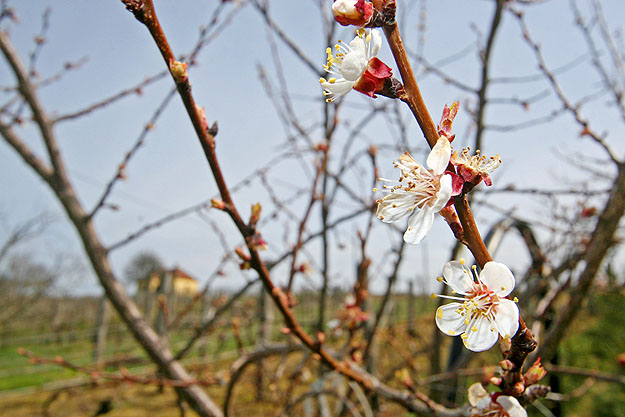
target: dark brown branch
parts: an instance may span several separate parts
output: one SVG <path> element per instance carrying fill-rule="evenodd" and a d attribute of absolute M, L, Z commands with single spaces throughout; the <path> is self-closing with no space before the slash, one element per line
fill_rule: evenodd
<path fill-rule="evenodd" d="M 478 97 L 477 112 L 475 121 L 476 125 L 476 130 L 474 143 L 475 149 L 482 149 L 482 142 L 485 120 L 485 115 L 487 104 L 487 99 L 486 95 L 489 84 L 489 74 L 490 58 L 493 48 L 495 39 L 501 20 L 502 12 L 508 0 L 496 0 L 495 10 L 487 39 L 487 42 L 484 51 L 480 51 L 480 55 L 482 62 L 481 80 L 479 88 L 477 92 Z"/>

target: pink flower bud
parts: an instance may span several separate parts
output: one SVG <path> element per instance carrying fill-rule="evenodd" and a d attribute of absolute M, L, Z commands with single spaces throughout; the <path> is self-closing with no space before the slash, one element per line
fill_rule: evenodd
<path fill-rule="evenodd" d="M 370 2 L 363 0 L 335 0 L 332 6 L 332 11 L 336 21 L 343 26 L 353 25 L 362 27 L 369 22 L 373 14 L 373 6 Z"/>
<path fill-rule="evenodd" d="M 499 364 L 504 371 L 508 371 L 514 368 L 514 365 L 511 360 L 505 359 L 501 361 L 500 360 Z"/>
<path fill-rule="evenodd" d="M 451 143 L 456 136 L 451 134 L 452 125 L 455 118 L 458 112 L 460 106 L 458 100 L 449 107 L 445 105 L 439 126 L 438 127 L 438 132 L 439 136 L 446 136 Z"/>

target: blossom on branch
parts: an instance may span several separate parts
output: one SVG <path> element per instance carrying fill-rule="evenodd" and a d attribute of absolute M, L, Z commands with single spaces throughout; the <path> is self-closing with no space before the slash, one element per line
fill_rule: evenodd
<path fill-rule="evenodd" d="M 383 179 L 378 180 L 390 183 L 397 183 L 393 185 L 384 185 L 383 189 L 389 194 L 377 202 L 378 203 L 376 214 L 379 219 L 388 223 L 395 222 L 410 214 L 407 230 L 404 234 L 404 239 L 407 243 L 416 244 L 422 241 L 432 227 L 434 215 L 447 205 L 452 195 L 456 195 L 459 191 L 455 185 L 453 174 L 445 171 L 449 163 L 451 152 L 451 146 L 446 137 L 440 137 L 428 157 L 426 163 L 429 169 L 425 168 L 408 153 L 401 155 L 394 165 L 402 171 L 398 181 Z"/>
<path fill-rule="evenodd" d="M 519 325 L 519 309 L 515 302 L 505 297 L 511 293 L 515 286 L 515 280 L 513 274 L 507 266 L 501 263 L 491 261 L 486 263 L 478 277 L 475 265 L 471 272 L 464 265 L 464 260 L 447 262 L 443 269 L 443 278 L 439 276 L 438 280 L 450 286 L 454 293 L 461 296 L 453 296 L 437 295 L 441 297 L 459 301 L 450 303 L 439 307 L 436 312 L 436 323 L 438 328 L 447 335 L 454 336 L 461 335 L 464 344 L 469 350 L 479 352 L 490 348 L 497 342 L 499 334 L 505 339 L 513 337 L 517 332 Z"/>
<path fill-rule="evenodd" d="M 480 150 L 477 150 L 475 155 L 471 156 L 469 154 L 470 149 L 465 147 L 459 155 L 457 151 L 452 154 L 451 159 L 451 163 L 457 167 L 458 174 L 462 177 L 465 182 L 474 186 L 478 185 L 483 180 L 487 186 L 491 186 L 492 182 L 489 175 L 491 173 L 501 165 L 501 159 L 499 154 L 488 158 L 480 154 Z"/>
<path fill-rule="evenodd" d="M 335 47 L 335 55 L 332 54 L 332 48 L 327 47 L 327 62 L 324 69 L 333 76 L 328 79 L 322 78 L 318 81 L 324 89 L 327 103 L 333 101 L 337 98 L 346 94 L 353 89 L 374 98 L 376 94 L 382 92 L 386 82 L 392 79 L 392 69 L 375 57 L 381 48 L 382 39 L 379 30 L 361 29 L 357 30 L 357 35 L 348 45 L 340 41 Z"/>
<path fill-rule="evenodd" d="M 468 388 L 468 400 L 473 407 L 470 410 L 470 417 L 527 417 L 527 412 L 521 405 L 516 398 L 499 393 L 489 394 L 484 388 L 481 383 L 475 383 Z"/>
<path fill-rule="evenodd" d="M 361 0 L 335 0 L 332 6 L 332 10 L 335 20 L 340 24 L 344 26 L 353 25 L 362 27 L 367 24 L 373 15 L 373 6 L 369 1 Z"/>

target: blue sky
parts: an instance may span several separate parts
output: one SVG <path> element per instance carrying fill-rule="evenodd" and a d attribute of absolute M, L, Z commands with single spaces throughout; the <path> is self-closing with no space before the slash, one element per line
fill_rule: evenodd
<path fill-rule="evenodd" d="M 286 88 L 292 95 L 293 106 L 304 126 L 314 126 L 322 120 L 322 95 L 315 75 L 276 39 L 285 83 L 281 82 L 272 61 L 267 32 L 259 13 L 246 6 L 203 51 L 189 74 L 197 101 L 205 108 L 208 119 L 219 123 L 218 154 L 228 183 L 234 185 L 286 149 L 285 130 L 258 78 L 258 66 L 263 65 L 274 93 Z M 51 7 L 50 27 L 36 67 L 42 78 L 58 72 L 66 62 L 88 58 L 85 64 L 39 92 L 48 112 L 59 115 L 78 110 L 165 69 L 162 59 L 147 32 L 118 2 L 63 1 L 10 1 L 20 19 L 19 24 L 1 22 L 25 60 L 32 49 L 44 8 Z M 120 206 L 120 211 L 102 211 L 95 222 L 102 239 L 110 245 L 150 221 L 215 196 L 216 188 L 178 97 L 173 99 L 127 170 L 128 179 L 118 184 L 109 201 Z M 85 207 L 92 207 L 123 157 L 172 85 L 167 78 L 130 97 L 77 121 L 66 121 L 55 129 L 72 178 Z M 601 156 L 598 146 L 579 136 L 579 128 L 567 114 L 549 123 L 518 131 L 488 131 L 483 141 L 485 154 L 500 153 L 505 164 L 492 176 L 496 186 L 564 188 L 588 178 L 588 173 L 572 168 L 559 154 Z M 76 236 L 50 192 L 2 141 L 0 145 L 1 243 L 12 226 L 43 212 L 55 214 L 58 219 L 45 236 L 18 250 L 44 262 L 58 256 L 84 259 Z M 168 225 L 111 254 L 114 268 L 121 276 L 128 261 L 143 249 L 155 251 L 170 266 L 178 265 L 205 282 L 223 251 L 209 224 L 193 214 Z M 491 1 L 426 0 L 424 53 L 431 64 L 483 41 L 493 6 Z M 540 41 L 549 65 L 556 68 L 584 55 L 585 49 L 566 0 L 554 0 L 523 9 L 533 37 Z M 316 1 L 286 2 L 272 1 L 271 15 L 319 68 L 325 63 L 325 48 Z M 219 1 L 169 1 L 156 1 L 157 12 L 175 53 L 186 54 L 195 44 L 200 26 L 207 23 Z M 409 248 L 400 279 L 400 288 L 417 274 L 426 290 L 448 256 L 453 239 L 445 223 L 439 218 L 425 244 Z M 536 75 L 536 60 L 520 37 L 517 22 L 506 13 L 495 46 L 491 72 L 494 77 Z M 472 96 L 443 83 L 434 76 L 419 74 L 422 92 L 436 121 L 444 104 L 460 99 L 462 109 L 455 125 L 457 148 L 471 143 L 473 133 L 467 112 Z M 583 111 L 621 156 L 625 151 L 623 122 L 609 107 L 609 98 L 602 95 Z M 342 285 L 351 278 L 358 251 L 355 229 L 365 225 L 364 219 L 332 236 L 344 247 L 333 260 L 333 284 Z M 511 105 L 489 106 L 486 120 L 493 125 L 527 121 L 559 107 L 552 94 L 526 111 Z M 558 77 L 574 101 L 598 89 L 599 79 L 586 61 Z M 531 221 L 545 218 L 544 202 L 525 197 L 498 194 L 488 201 Z M 310 171 L 291 161 L 273 166 L 268 177 L 287 194 L 310 181 Z M 361 150 L 374 143 L 397 147 L 396 128 L 382 118 L 376 118 L 359 138 L 355 149 Z M 475 47 L 460 60 L 440 68 L 462 82 L 475 87 L 479 77 Z M 346 99 L 340 117 L 355 124 L 372 105 L 384 105 L 385 97 L 372 100 L 353 91 Z M 549 90 L 544 82 L 491 85 L 489 97 L 527 97 Z M 267 260 L 276 257 L 285 245 L 284 236 L 293 241 L 294 227 L 285 233 L 283 212 L 279 221 L 261 230 L 270 243 Z M 406 43 L 412 52 L 417 48 L 420 1 L 397 3 L 408 6 L 408 17 L 401 22 Z M 268 213 L 272 201 L 257 182 L 234 195 L 243 214 L 253 202 L 260 201 Z M 521 271 L 528 259 L 513 238 L 495 257 Z M 624 1 L 600 1 L 611 29 L 623 31 Z M 377 260 L 397 241 L 380 222 L 374 229 L 378 236 L 368 255 Z M 87 266 L 82 277 L 72 279 L 71 290 L 76 293 L 99 292 L 96 280 Z M 407 133 L 412 152 L 423 157 L 424 143 L 416 127 L 410 122 Z M 396 149 L 380 153 L 380 175 L 393 178 L 392 160 L 398 156 Z M 211 212 L 209 217 L 222 225 L 232 247 L 239 242 L 224 214 Z M 500 216 L 491 210 L 478 209 L 476 219 L 484 232 Z M 216 287 L 237 287 L 246 277 L 232 268 L 229 277 L 216 282 Z M 358 178 L 358 169 L 349 176 L 357 193 L 367 196 L 370 183 Z M 3 60 L 0 64 L 0 86 L 11 86 L 14 81 Z M 20 131 L 35 149 L 42 150 L 30 126 Z M 395 69 L 387 47 L 383 47 L 379 57 Z M 354 204 L 343 195 L 336 216 Z M 339 27 L 337 39 L 349 40 L 352 30 Z M 382 272 L 373 284 L 377 291 L 385 287 Z M 293 211 L 301 214 L 305 198 L 294 202 Z M 411 121 L 408 110 L 399 105 L 401 119 Z M 318 245 L 312 245 L 307 254 L 318 259 Z M 222 19 L 236 7 L 228 3 L 221 15 Z M 322 139 L 320 129 L 312 129 L 313 141 Z M 317 231 L 318 209 L 310 228 Z M 347 130 L 342 126 L 337 133 L 343 140 Z M 280 283 L 283 271 L 278 270 L 274 278 Z M 314 274 L 306 286 L 316 286 Z"/>

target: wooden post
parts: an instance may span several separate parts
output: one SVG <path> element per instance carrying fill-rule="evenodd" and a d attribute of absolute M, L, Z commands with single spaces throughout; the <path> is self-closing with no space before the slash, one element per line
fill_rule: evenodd
<path fill-rule="evenodd" d="M 409 281 L 408 295 L 407 318 L 407 324 L 408 334 L 412 337 L 416 336 L 415 326 L 416 322 L 416 309 L 415 311 L 416 303 L 416 298 L 414 292 L 414 281 Z"/>
<path fill-rule="evenodd" d="M 165 336 L 167 329 L 167 324 L 170 304 L 169 304 L 173 291 L 172 273 L 169 271 L 165 271 L 161 273 L 159 286 L 157 292 L 157 299 L 158 311 L 156 319 L 155 326 L 157 333 L 162 336 Z"/>
<path fill-rule="evenodd" d="M 273 312 L 271 303 L 266 292 L 261 285 L 258 300 L 258 310 L 259 324 L 257 346 L 261 347 L 270 344 L 273 318 Z M 259 360 L 256 364 L 256 397 L 257 401 L 262 401 L 264 397 L 263 395 L 264 377 L 264 370 L 263 361 Z"/>
<path fill-rule="evenodd" d="M 106 344 L 106 340 L 108 332 L 108 328 L 110 313 L 110 306 L 105 295 L 103 295 L 99 301 L 98 311 L 96 321 L 96 325 L 93 337 L 94 343 L 93 356 L 92 360 L 96 365 L 100 364 L 103 359 L 103 354 Z"/>

